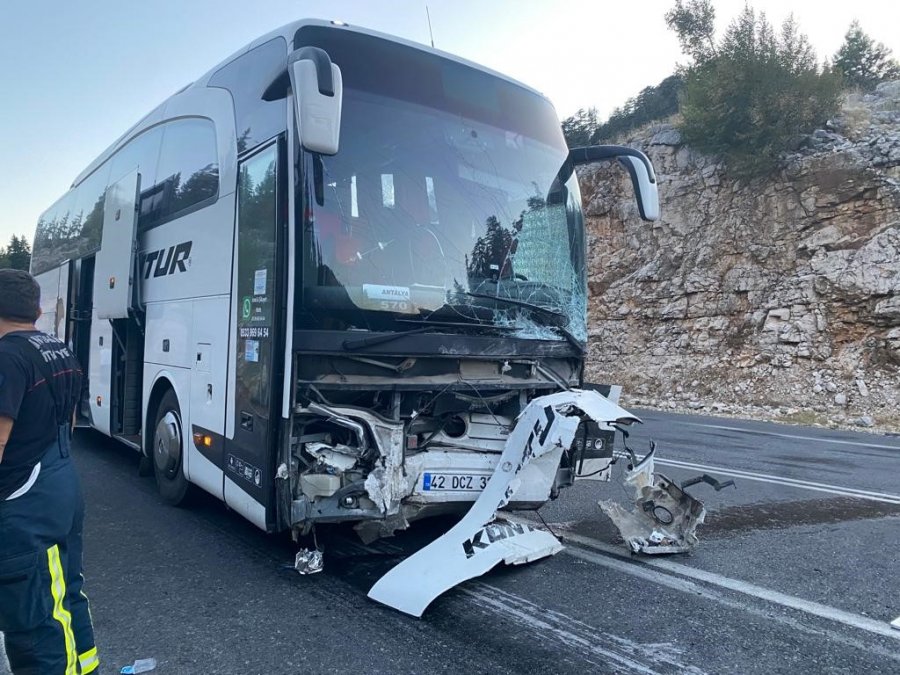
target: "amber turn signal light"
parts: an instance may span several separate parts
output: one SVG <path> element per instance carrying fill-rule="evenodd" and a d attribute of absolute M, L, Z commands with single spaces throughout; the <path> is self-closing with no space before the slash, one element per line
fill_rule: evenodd
<path fill-rule="evenodd" d="M 211 436 L 207 434 L 197 433 L 193 433 L 193 441 L 196 447 L 199 449 L 203 447 L 207 447 L 207 448 L 212 446 L 213 440 Z"/>

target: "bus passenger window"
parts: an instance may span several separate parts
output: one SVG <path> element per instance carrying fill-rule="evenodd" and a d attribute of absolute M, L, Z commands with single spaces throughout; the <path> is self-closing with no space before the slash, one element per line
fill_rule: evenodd
<path fill-rule="evenodd" d="M 115 183 L 133 170 L 137 168 L 141 176 L 141 192 L 148 190 L 154 186 L 156 181 L 156 172 L 162 138 L 162 127 L 155 127 L 134 138 L 112 156 L 111 163 L 110 182 Z"/>
<path fill-rule="evenodd" d="M 162 202 L 154 207 L 153 219 L 167 219 L 207 199 L 215 196 L 218 192 L 218 166 L 215 130 L 212 121 L 200 118 L 180 119 L 163 126 L 162 146 L 158 167 L 155 193 Z"/>
<path fill-rule="evenodd" d="M 103 226 L 105 198 L 110 166 L 106 162 L 86 178 L 76 188 L 73 208 L 69 215 L 69 225 L 66 240 L 60 240 L 58 244 L 65 252 L 63 258 L 77 259 L 94 252 L 100 248 Z"/>
<path fill-rule="evenodd" d="M 33 245 L 31 265 L 33 274 L 40 274 L 55 267 L 65 259 L 66 251 L 57 243 L 70 237 L 70 211 L 75 198 L 75 191 L 70 191 L 42 215 L 38 223 Z"/>

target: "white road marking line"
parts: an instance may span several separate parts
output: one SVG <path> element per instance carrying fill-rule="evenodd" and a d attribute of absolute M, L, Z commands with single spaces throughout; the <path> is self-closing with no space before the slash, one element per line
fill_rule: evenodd
<path fill-rule="evenodd" d="M 639 564 L 632 561 L 631 554 L 619 548 L 591 538 L 568 532 L 562 538 L 609 555 L 628 560 L 627 567 L 644 566 L 700 581 L 819 617 L 833 621 L 875 634 L 900 640 L 900 634 L 894 631 L 889 624 L 825 605 L 761 587 L 754 584 L 662 559 L 641 557 Z M 569 552 L 577 555 L 576 551 L 565 550 Z"/>
<path fill-rule="evenodd" d="M 826 443 L 895 450 L 900 451 L 900 446 L 834 439 L 782 433 L 758 430 L 724 425 L 720 425 L 672 420 L 671 421 L 678 424 L 724 430 L 734 431 L 758 435 L 764 435 L 785 438 L 814 441 L 822 443 Z"/>
<path fill-rule="evenodd" d="M 637 577 L 646 579 L 656 584 L 679 590 L 694 597 L 701 597 L 729 608 L 753 615 L 766 623 L 777 622 L 795 630 L 869 653 L 874 653 L 900 663 L 900 654 L 895 650 L 888 649 L 862 641 L 844 633 L 817 625 L 809 625 L 787 614 L 773 612 L 763 607 L 756 607 L 744 601 L 729 598 L 714 591 L 667 573 L 650 569 L 641 569 L 641 565 L 630 562 L 615 560 L 609 556 L 570 546 L 563 550 L 565 554 Z"/>
<path fill-rule="evenodd" d="M 899 617 L 895 619 L 890 624 L 892 628 L 900 630 L 900 617 Z"/>
<path fill-rule="evenodd" d="M 652 666 L 664 664 L 675 668 L 677 672 L 692 675 L 703 675 L 704 671 L 683 662 L 681 650 L 669 643 L 642 644 L 602 630 L 544 606 L 538 605 L 520 596 L 482 582 L 474 582 L 471 589 L 463 586 L 460 590 L 488 609 L 505 615 L 535 631 L 543 638 L 551 636 L 556 640 L 587 655 L 600 658 L 602 662 L 615 662 L 618 667 L 646 675 L 658 673 Z"/>
<path fill-rule="evenodd" d="M 870 491 L 779 476 L 688 462 L 677 460 L 659 458 L 654 460 L 659 465 L 696 470 L 708 471 L 731 477 L 777 484 L 804 489 L 888 503 L 900 504 L 900 495 Z"/>
<path fill-rule="evenodd" d="M 570 647 L 577 647 L 595 655 L 603 657 L 632 672 L 636 672 L 645 675 L 657 675 L 658 672 L 638 662 L 594 644 L 562 628 L 556 627 L 545 621 L 516 607 L 500 602 L 493 598 L 485 597 L 464 588 L 462 592 L 473 596 L 476 603 L 483 605 L 490 609 L 510 616 L 518 622 L 525 625 L 543 635 L 550 633 Z"/>
<path fill-rule="evenodd" d="M 887 503 L 900 504 L 900 495 L 888 493 L 884 493 L 815 482 L 736 469 L 700 464 L 665 458 L 655 458 L 655 463 L 660 465 L 715 473 L 726 476 L 761 482 L 776 484 L 803 489 Z M 617 450 L 616 457 L 628 459 L 628 455 Z M 601 480 L 597 477 L 588 476 L 578 480 Z"/>
<path fill-rule="evenodd" d="M 656 664 L 661 663 L 676 666 L 679 673 L 686 673 L 690 675 L 702 675 L 703 671 L 695 666 L 686 665 L 682 660 L 686 649 L 670 642 L 656 642 L 650 643 L 636 642 L 628 638 L 604 631 L 603 636 L 629 653 L 649 658 Z M 572 631 L 576 631 L 592 640 L 596 638 L 598 631 L 597 627 L 558 611 L 552 609 L 543 604 L 537 604 L 511 592 L 490 585 L 485 582 L 476 582 L 476 586 L 482 589 L 487 593 L 491 593 L 517 605 L 529 615 L 539 615 Z"/>

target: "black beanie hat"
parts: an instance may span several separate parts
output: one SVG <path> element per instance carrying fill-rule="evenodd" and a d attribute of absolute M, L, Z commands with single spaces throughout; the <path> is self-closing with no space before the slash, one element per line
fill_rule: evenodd
<path fill-rule="evenodd" d="M 31 323 L 37 320 L 40 315 L 40 287 L 34 278 L 28 273 L 24 271 L 11 269 L 0 269 L 0 319 Z"/>

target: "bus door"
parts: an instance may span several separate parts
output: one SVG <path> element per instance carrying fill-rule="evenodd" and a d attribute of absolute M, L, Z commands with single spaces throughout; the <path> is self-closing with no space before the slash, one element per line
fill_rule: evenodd
<path fill-rule="evenodd" d="M 89 379 L 91 362 L 90 358 L 92 342 L 91 329 L 93 322 L 93 287 L 95 256 L 91 255 L 75 261 L 72 265 L 72 271 L 70 276 L 68 310 L 68 340 L 84 374 L 84 388 L 83 398 L 78 409 L 79 423 L 90 423 L 90 383 Z"/>
<path fill-rule="evenodd" d="M 96 271 L 94 281 L 94 306 L 99 320 L 127 318 L 133 305 L 133 280 L 139 177 L 136 169 L 108 187 L 105 197 L 101 246 L 96 256 Z"/>
<path fill-rule="evenodd" d="M 134 419 L 140 420 L 140 377 L 142 373 L 142 362 L 135 368 L 135 353 L 139 351 L 142 359 L 142 343 L 127 326 L 134 321 L 131 314 L 134 304 L 134 289 L 137 279 L 134 266 L 136 246 L 135 240 L 140 176 L 136 168 L 108 187 L 105 195 L 101 244 L 94 261 L 89 379 L 91 418 L 95 427 L 108 434 L 138 435 L 140 422 L 135 428 Z M 125 427 L 126 418 L 130 424 Z"/>
<path fill-rule="evenodd" d="M 280 204 L 282 199 L 278 143 L 273 143 L 238 164 L 238 185 L 234 284 L 232 290 L 232 311 L 236 318 L 231 358 L 235 360 L 234 405 L 234 437 L 226 441 L 224 491 L 226 503 L 260 527 L 271 530 L 274 519 L 274 450 L 279 431 L 281 379 L 278 331 L 282 330 L 280 316 L 284 303 L 278 300 L 282 292 L 281 267 L 278 262 Z"/>
<path fill-rule="evenodd" d="M 41 289 L 41 316 L 36 323 L 38 329 L 56 337 L 65 342 L 70 338 L 67 328 L 68 301 L 71 261 L 65 261 L 60 266 L 35 277 Z"/>

